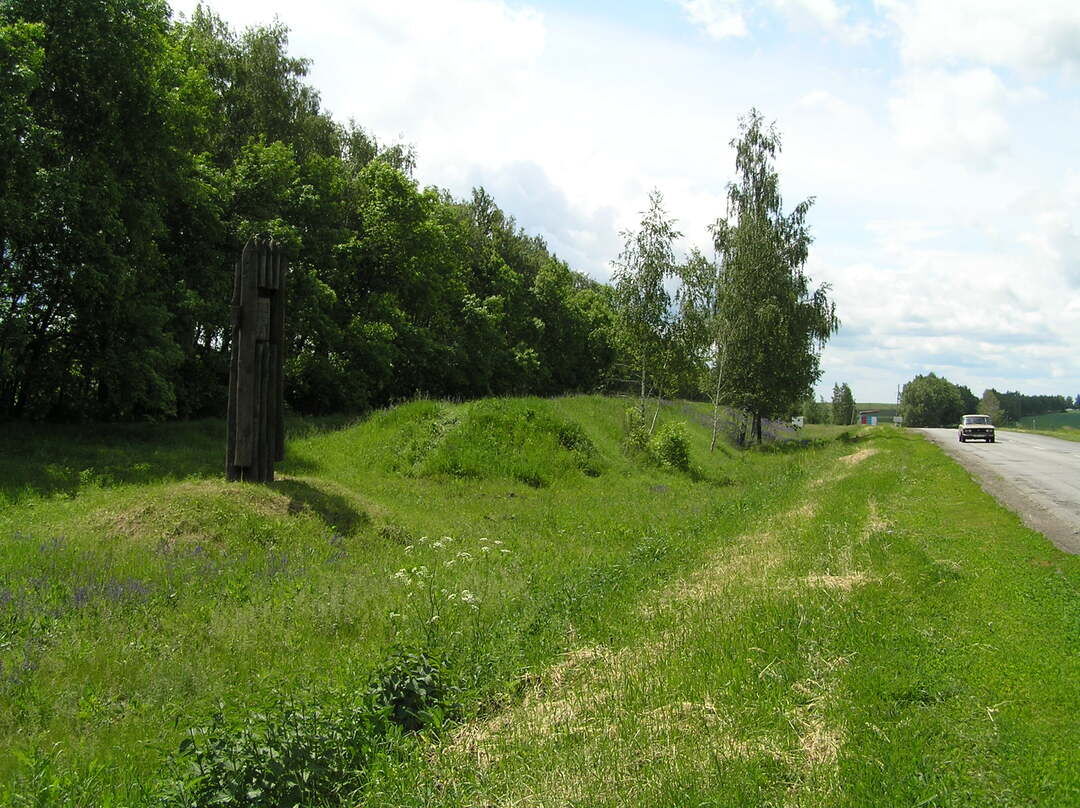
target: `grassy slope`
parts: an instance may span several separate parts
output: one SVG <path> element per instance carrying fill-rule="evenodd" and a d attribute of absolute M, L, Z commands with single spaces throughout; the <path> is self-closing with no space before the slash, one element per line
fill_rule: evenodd
<path fill-rule="evenodd" d="M 95 441 L 80 434 L 6 433 L 3 461 L 0 563 L 0 782 L 15 781 L 13 793 L 77 794 L 88 803 L 140 800 L 185 732 L 219 709 L 232 715 L 273 702 L 279 693 L 318 695 L 361 687 L 392 645 L 440 644 L 475 673 L 458 726 L 402 742 L 362 786 L 369 804 L 684 805 L 1064 805 L 1078 799 L 1078 565 L 997 506 L 934 447 L 898 430 L 873 430 L 867 440 L 783 453 L 707 454 L 707 435 L 692 407 L 675 406 L 668 415 L 690 421 L 695 475 L 659 470 L 621 454 L 620 401 L 582 397 L 453 405 L 419 402 L 378 414 L 356 427 L 295 438 L 280 482 L 265 489 L 218 482 L 219 424 L 114 431 Z M 436 588 L 479 595 L 479 613 L 441 600 L 438 624 L 425 624 L 394 572 L 423 562 L 441 577 Z M 422 536 L 454 538 L 441 549 L 417 544 Z"/>

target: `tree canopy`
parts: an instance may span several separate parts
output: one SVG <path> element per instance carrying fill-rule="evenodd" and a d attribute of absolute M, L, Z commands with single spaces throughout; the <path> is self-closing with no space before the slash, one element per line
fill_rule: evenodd
<path fill-rule="evenodd" d="M 946 379 L 931 373 L 924 375 L 918 375 L 904 386 L 901 393 L 900 410 L 906 426 L 919 427 L 931 427 L 952 426 L 958 423 L 961 416 L 971 410 L 965 410 L 965 403 L 959 387 Z"/>
<path fill-rule="evenodd" d="M 291 256 L 287 327 L 286 401 L 297 411 L 361 410 L 420 393 L 464 397 L 513 392 L 554 393 L 600 386 L 615 359 L 613 291 L 575 272 L 538 238 L 524 233 L 482 188 L 465 201 L 415 182 L 411 147 L 381 145 L 359 126 L 338 124 L 322 110 L 318 94 L 306 81 L 308 62 L 288 54 L 288 31 L 280 22 L 236 32 L 202 6 L 188 20 L 172 21 L 162 1 L 0 0 L 0 417 L 102 419 L 185 417 L 220 414 L 225 402 L 228 308 L 234 258 L 249 236 L 266 235 L 286 245 Z"/>
<path fill-rule="evenodd" d="M 832 423 L 839 425 L 849 425 L 854 423 L 856 412 L 856 404 L 850 386 L 846 382 L 834 385 L 832 396 Z"/>
<path fill-rule="evenodd" d="M 820 375 L 820 349 L 839 325 L 826 285 L 812 289 L 804 268 L 812 238 L 805 220 L 813 199 L 804 200 L 785 214 L 775 162 L 781 148 L 780 135 L 755 108 L 740 121 L 739 135 L 730 143 L 735 150 L 737 180 L 728 186 L 728 214 L 715 223 L 712 230 L 719 265 L 715 323 L 717 400 L 752 414 L 755 435 L 761 440 L 761 418 L 786 413 L 807 396 Z"/>

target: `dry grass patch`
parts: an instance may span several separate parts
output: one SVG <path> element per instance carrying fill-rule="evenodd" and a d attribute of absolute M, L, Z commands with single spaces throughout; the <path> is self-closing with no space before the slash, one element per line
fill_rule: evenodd
<path fill-rule="evenodd" d="M 801 580 L 809 586 L 844 591 L 850 591 L 856 587 L 867 583 L 872 580 L 865 572 L 859 571 L 838 575 L 813 575 L 805 577 Z"/>
<path fill-rule="evenodd" d="M 794 684 L 791 688 L 805 700 L 792 711 L 792 723 L 798 734 L 798 751 L 800 758 L 797 762 L 807 769 L 835 764 L 844 738 L 841 728 L 829 725 L 823 714 L 825 708 L 836 696 L 836 672 L 848 663 L 848 659 L 842 656 L 831 659 L 817 657 L 811 660 L 813 675 Z"/>
<path fill-rule="evenodd" d="M 853 466 L 878 453 L 881 450 L 871 447 L 867 447 L 851 454 L 840 457 L 838 461 L 849 466 Z"/>
<path fill-rule="evenodd" d="M 240 485 L 211 480 L 176 483 L 160 489 L 152 498 L 143 499 L 120 509 L 100 509 L 88 521 L 108 537 L 131 539 L 170 546 L 179 543 L 216 543 L 231 534 L 236 516 L 253 514 L 269 519 L 283 518 L 289 515 L 290 498 L 265 486 Z"/>

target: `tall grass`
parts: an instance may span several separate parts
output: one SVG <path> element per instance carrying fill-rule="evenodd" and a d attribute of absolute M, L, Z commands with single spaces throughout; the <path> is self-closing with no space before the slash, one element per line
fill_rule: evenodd
<path fill-rule="evenodd" d="M 934 447 L 896 430 L 861 433 L 851 442 L 809 441 L 790 452 L 708 452 L 709 432 L 680 403 L 664 410 L 662 423 L 687 422 L 688 470 L 625 452 L 621 401 L 596 397 L 446 403 L 420 401 L 375 414 L 361 423 L 295 430 L 279 481 L 268 487 L 221 483 L 219 424 L 117 428 L 95 439 L 91 432 L 36 433 L 33 452 L 4 453 L 0 534 L 0 784 L 9 804 L 205 804 L 232 794 L 239 803 L 414 805 L 1066 804 L 1077 792 L 1076 564 L 991 502 Z"/>

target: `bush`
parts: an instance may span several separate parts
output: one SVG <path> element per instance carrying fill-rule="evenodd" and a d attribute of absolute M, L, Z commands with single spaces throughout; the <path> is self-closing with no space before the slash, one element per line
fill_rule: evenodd
<path fill-rule="evenodd" d="M 403 651 L 390 659 L 375 675 L 368 694 L 372 701 L 390 721 L 405 730 L 415 732 L 429 725 L 440 726 L 445 719 L 458 712 L 457 696 L 460 690 L 453 684 L 448 661 L 425 651 L 407 652 Z"/>
<path fill-rule="evenodd" d="M 649 432 L 639 408 L 631 407 L 625 410 L 623 422 L 625 438 L 624 445 L 628 452 L 632 453 L 647 452 L 649 445 Z"/>
<path fill-rule="evenodd" d="M 683 422 L 670 422 L 660 427 L 649 442 L 649 451 L 656 461 L 662 465 L 683 471 L 690 471 L 689 437 L 686 426 Z"/>
<path fill-rule="evenodd" d="M 275 808 L 315 803 L 329 805 L 345 802 L 363 785 L 368 767 L 387 729 L 381 710 L 369 702 L 326 707 L 283 700 L 269 709 L 232 720 L 219 713 L 213 717 L 210 725 L 190 732 L 180 745 L 175 759 L 179 774 L 161 793 L 161 804 L 170 808 L 230 805 Z"/>

